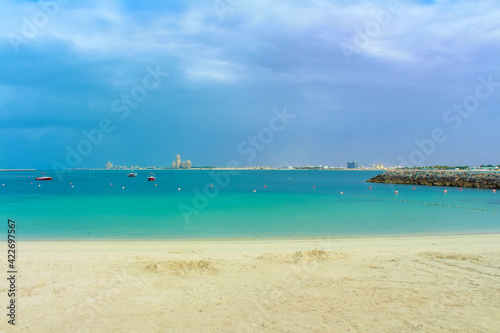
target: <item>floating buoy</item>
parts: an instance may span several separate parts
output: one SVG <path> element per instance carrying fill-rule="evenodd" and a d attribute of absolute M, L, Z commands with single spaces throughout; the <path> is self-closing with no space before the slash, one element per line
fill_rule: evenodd
<path fill-rule="evenodd" d="M 114 183 L 109 184 L 112 186 L 113 184 Z"/>
<path fill-rule="evenodd" d="M 256 191 L 257 190 L 253 190 L 254 194 Z"/>
<path fill-rule="evenodd" d="M 447 190 L 444 190 L 444 193 L 447 193 Z"/>
<path fill-rule="evenodd" d="M 315 186 L 312 187 L 315 188 Z"/>
<path fill-rule="evenodd" d="M 370 189 L 372 189 L 371 185 L 369 188 Z"/>
<path fill-rule="evenodd" d="M 417 188 L 413 187 L 413 191 L 414 190 Z"/>
<path fill-rule="evenodd" d="M 124 187 L 121 188 L 124 189 Z"/>
<path fill-rule="evenodd" d="M 38 187 L 41 187 L 41 185 L 38 185 Z"/>
<path fill-rule="evenodd" d="M 180 189 L 182 188 L 178 188 L 178 191 L 182 190 Z"/>
<path fill-rule="evenodd" d="M 496 189 L 493 189 L 493 193 L 496 193 Z"/>
<path fill-rule="evenodd" d="M 154 185 L 157 186 L 157 184 Z"/>
<path fill-rule="evenodd" d="M 462 191 L 462 188 L 458 189 L 461 191 Z"/>
<path fill-rule="evenodd" d="M 268 187 L 266 186 L 268 185 L 264 185 L 264 188 Z"/>
<path fill-rule="evenodd" d="M 340 192 L 341 195 L 345 194 L 343 193 L 345 192 Z"/>
<path fill-rule="evenodd" d="M 74 186 L 71 186 L 71 188 L 74 188 Z"/>
<path fill-rule="evenodd" d="M 212 183 L 210 186 L 211 187 L 213 187 Z"/>
<path fill-rule="evenodd" d="M 4 184 L 1 185 L 4 186 Z"/>
<path fill-rule="evenodd" d="M 395 190 L 395 194 L 398 194 L 400 192 L 396 191 Z"/>
<path fill-rule="evenodd" d="M 72 183 L 69 184 L 72 185 Z"/>

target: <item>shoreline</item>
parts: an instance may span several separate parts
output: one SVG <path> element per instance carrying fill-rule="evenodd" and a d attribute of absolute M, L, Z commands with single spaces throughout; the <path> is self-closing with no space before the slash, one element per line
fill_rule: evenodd
<path fill-rule="evenodd" d="M 401 236 L 369 237 L 341 237 L 319 238 L 289 238 L 279 239 L 275 238 L 265 239 L 223 239 L 197 240 L 193 239 L 171 240 L 106 240 L 76 241 L 19 241 L 18 245 L 21 252 L 42 249 L 49 251 L 64 248 L 78 250 L 103 252 L 107 247 L 129 251 L 139 250 L 142 252 L 163 250 L 190 249 L 210 249 L 215 252 L 219 249 L 238 249 L 238 251 L 247 252 L 258 251 L 267 249 L 285 251 L 294 248 L 299 250 L 321 248 L 331 250 L 330 247 L 337 248 L 342 245 L 352 249 L 361 248 L 366 249 L 373 245 L 379 247 L 393 247 L 426 246 L 430 243 L 452 244 L 454 243 L 484 245 L 486 240 L 495 242 L 500 251 L 500 233 L 479 233 L 477 234 Z"/>
<path fill-rule="evenodd" d="M 304 237 L 273 237 L 245 238 L 247 237 L 235 238 L 149 238 L 137 239 L 117 238 L 89 239 L 80 238 L 70 239 L 25 239 L 17 241 L 20 243 L 168 243 L 173 242 L 177 243 L 188 242 L 262 242 L 313 241 L 348 240 L 388 239 L 411 238 L 453 237 L 491 235 L 500 235 L 499 231 L 484 232 L 483 230 L 476 232 L 452 233 L 438 233 L 398 234 L 363 235 L 341 236 L 328 236 L 324 237 L 320 236 Z"/>

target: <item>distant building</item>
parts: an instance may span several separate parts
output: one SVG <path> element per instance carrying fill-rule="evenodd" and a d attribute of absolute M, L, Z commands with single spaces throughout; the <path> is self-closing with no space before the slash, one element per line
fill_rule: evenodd
<path fill-rule="evenodd" d="M 113 164 L 109 161 L 105 164 L 105 169 L 111 169 L 113 168 Z"/>
<path fill-rule="evenodd" d="M 174 169 L 191 169 L 191 162 L 190 160 L 184 161 L 182 161 L 180 155 L 176 155 L 176 160 L 172 162 L 171 168 Z"/>
<path fill-rule="evenodd" d="M 352 161 L 354 162 L 348 162 L 347 165 L 347 169 L 358 169 L 358 162 Z"/>

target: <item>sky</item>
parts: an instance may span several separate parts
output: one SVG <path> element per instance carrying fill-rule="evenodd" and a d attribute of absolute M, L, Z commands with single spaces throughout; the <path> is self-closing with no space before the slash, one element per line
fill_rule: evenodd
<path fill-rule="evenodd" d="M 500 3 L 496 1 L 416 1 L 311 0 L 119 1 L 0 1 L 0 169 L 13 168 L 57 169 L 102 167 L 109 161 L 116 165 L 169 166 L 179 153 L 183 160 L 190 159 L 194 166 L 224 166 L 235 162 L 240 166 L 326 165 L 345 166 L 348 161 L 358 161 L 360 165 L 479 165 L 483 163 L 500 164 L 499 132 L 500 112 Z"/>

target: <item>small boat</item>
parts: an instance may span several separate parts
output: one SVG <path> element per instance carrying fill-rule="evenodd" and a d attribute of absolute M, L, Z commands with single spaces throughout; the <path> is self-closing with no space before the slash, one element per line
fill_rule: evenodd
<path fill-rule="evenodd" d="M 52 180 L 52 177 L 48 176 L 44 176 L 46 175 L 43 173 L 41 173 L 41 175 L 35 178 L 35 180 L 44 181 Z"/>
<path fill-rule="evenodd" d="M 127 177 L 137 177 L 137 173 L 129 173 Z"/>
<path fill-rule="evenodd" d="M 148 181 L 155 181 L 155 175 L 154 173 L 150 173 L 148 176 Z"/>

